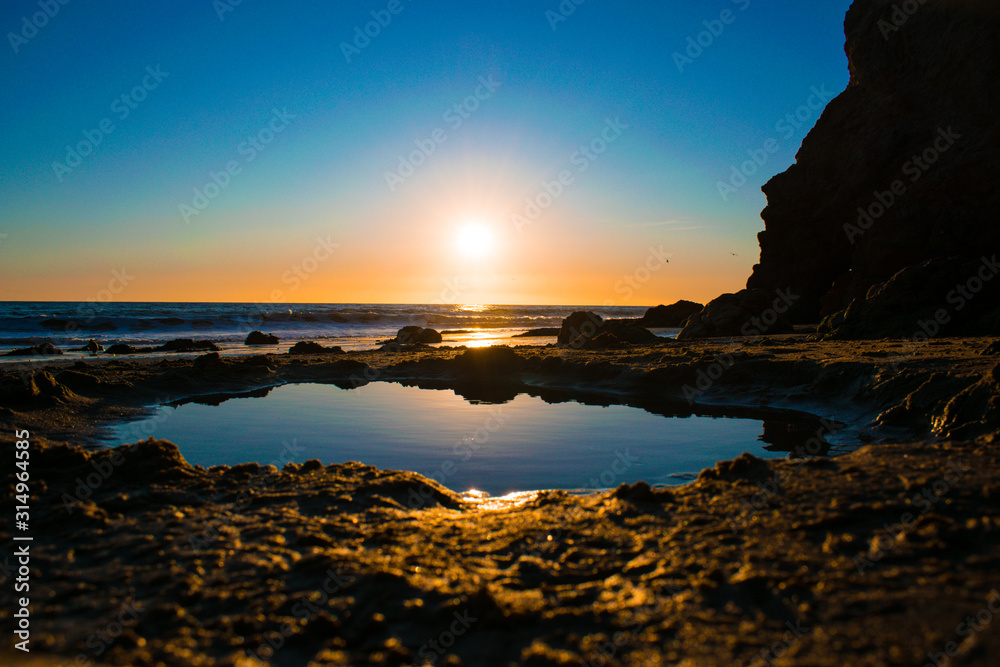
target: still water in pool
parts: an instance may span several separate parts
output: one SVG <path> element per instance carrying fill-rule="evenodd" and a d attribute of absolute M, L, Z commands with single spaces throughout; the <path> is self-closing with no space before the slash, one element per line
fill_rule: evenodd
<path fill-rule="evenodd" d="M 323 464 L 357 461 L 384 469 L 411 470 L 427 475 L 459 493 L 474 489 L 494 495 L 537 489 L 600 489 L 643 480 L 653 484 L 681 484 L 702 469 L 746 451 L 763 458 L 786 456 L 788 452 L 765 449 L 765 423 L 755 418 L 668 417 L 624 405 L 590 405 L 572 401 L 552 403 L 523 393 L 500 405 L 470 401 L 450 390 L 431 390 L 380 381 L 352 390 L 326 384 L 291 384 L 207 404 L 193 402 L 159 407 L 142 425 L 156 427 L 150 435 L 176 443 L 188 462 L 206 467 L 253 462 L 280 466 L 318 458 Z M 123 424 L 112 429 L 111 444 L 131 443 L 150 434 L 147 427 L 140 432 L 136 424 Z"/>

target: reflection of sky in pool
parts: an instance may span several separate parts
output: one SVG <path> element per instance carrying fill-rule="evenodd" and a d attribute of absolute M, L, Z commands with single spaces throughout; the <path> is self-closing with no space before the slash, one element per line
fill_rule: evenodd
<path fill-rule="evenodd" d="M 748 451 L 759 457 L 781 456 L 781 452 L 768 452 L 758 439 L 764 430 L 760 420 L 704 417 L 668 418 L 624 405 L 604 407 L 571 402 L 551 404 L 523 393 L 506 404 L 473 404 L 449 390 L 436 391 L 379 382 L 350 390 L 323 384 L 299 384 L 277 387 L 264 397 L 228 399 L 215 407 L 193 403 L 156 409 L 154 437 L 174 441 L 189 462 L 204 466 L 253 462 L 279 464 L 317 459 L 326 464 L 355 460 L 384 469 L 412 470 L 434 478 L 458 492 L 477 489 L 496 495 L 518 490 L 608 488 L 627 482 L 674 483 L 685 481 L 684 473 L 692 473 Z M 116 445 L 146 437 L 127 425 L 116 427 L 113 438 Z"/>

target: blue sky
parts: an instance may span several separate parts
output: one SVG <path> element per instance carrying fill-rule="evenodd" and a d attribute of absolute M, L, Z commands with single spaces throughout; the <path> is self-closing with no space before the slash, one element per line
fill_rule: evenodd
<path fill-rule="evenodd" d="M 787 167 L 820 111 L 806 107 L 814 90 L 836 95 L 848 81 L 842 26 L 848 0 L 813 3 L 753 0 L 698 2 L 437 2 L 426 0 L 279 3 L 254 0 L 68 3 L 14 0 L 0 13 L 4 138 L 0 145 L 0 299 L 90 299 L 121 266 L 137 276 L 122 300 L 265 300 L 288 269 L 314 253 L 320 238 L 337 248 L 289 298 L 300 301 L 431 302 L 443 281 L 459 275 L 469 286 L 461 302 L 651 304 L 683 298 L 705 299 L 741 288 L 756 258 L 763 182 Z M 511 220 L 566 169 L 574 179 L 528 227 L 516 230 Z M 724 201 L 717 184 L 772 139 L 765 164 Z M 472 259 L 454 251 L 453 237 L 470 223 L 489 227 L 489 247 Z M 625 290 L 619 286 L 659 247 L 670 252 L 670 265 Z M 609 120 L 624 128 L 580 171 L 571 157 L 600 136 Z M 421 142 L 435 149 L 402 182 L 386 183 Z M 101 140 L 75 167 L 66 147 L 88 146 L 89 137 Z M 798 110 L 805 122 L 776 126 Z M 675 52 L 695 56 L 678 68 Z"/>

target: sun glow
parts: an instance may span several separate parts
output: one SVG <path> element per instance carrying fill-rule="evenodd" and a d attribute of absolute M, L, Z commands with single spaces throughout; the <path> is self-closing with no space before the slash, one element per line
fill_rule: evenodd
<path fill-rule="evenodd" d="M 492 230 L 486 223 L 479 221 L 471 221 L 462 225 L 458 232 L 456 239 L 456 249 L 462 257 L 474 259 L 484 257 L 492 253 L 494 246 L 494 235 Z"/>

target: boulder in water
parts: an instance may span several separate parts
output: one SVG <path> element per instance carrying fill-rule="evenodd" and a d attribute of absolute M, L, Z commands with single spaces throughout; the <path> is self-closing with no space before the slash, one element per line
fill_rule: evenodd
<path fill-rule="evenodd" d="M 279 338 L 271 333 L 266 334 L 260 331 L 256 330 L 250 333 L 245 340 L 245 345 L 249 346 L 266 345 L 277 345 L 279 342 Z"/>

